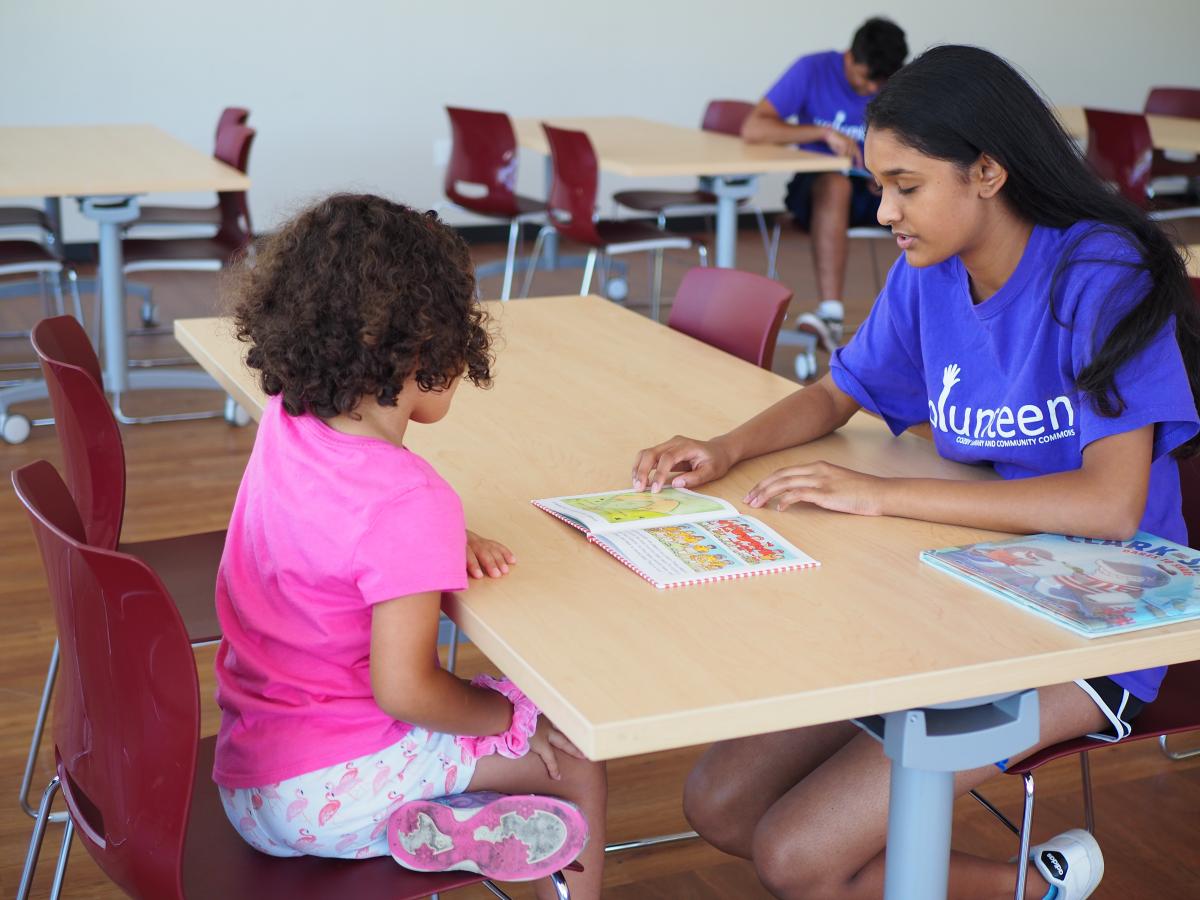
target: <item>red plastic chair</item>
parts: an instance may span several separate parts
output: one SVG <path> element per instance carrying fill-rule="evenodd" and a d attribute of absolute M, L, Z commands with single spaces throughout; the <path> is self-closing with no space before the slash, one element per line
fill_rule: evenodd
<path fill-rule="evenodd" d="M 214 605 L 216 573 L 224 545 L 225 530 L 140 542 L 120 542 L 124 509 L 126 477 L 124 453 L 119 428 L 102 390 L 100 365 L 84 330 L 73 317 L 64 316 L 41 320 L 32 331 L 32 343 L 40 361 L 52 407 L 67 478 L 89 544 L 106 550 L 120 550 L 144 560 L 158 570 L 177 603 L 191 644 L 197 645 L 219 640 L 221 632 Z M 50 661 L 20 791 L 21 807 L 30 815 L 34 815 L 28 796 L 60 660 L 60 645 L 56 641 Z"/>
<path fill-rule="evenodd" d="M 1156 87 L 1151 89 L 1144 107 L 1145 114 L 1170 116 L 1200 120 L 1200 89 L 1181 87 Z M 1152 179 L 1170 176 L 1181 176 L 1194 180 L 1190 186 L 1193 191 L 1200 189 L 1200 184 L 1194 183 L 1200 180 L 1200 158 L 1194 157 L 1187 161 L 1167 158 L 1162 150 L 1155 149 L 1153 155 L 1151 174 Z"/>
<path fill-rule="evenodd" d="M 788 305 L 793 295 L 790 289 L 776 281 L 754 274 L 731 269 L 709 268 L 693 268 L 686 273 L 680 285 L 668 318 L 668 326 L 767 370 L 771 370 L 778 333 Z"/>
<path fill-rule="evenodd" d="M 139 218 L 126 227 L 126 233 L 149 226 L 201 225 L 219 227 L 222 222 L 222 213 L 220 203 L 208 207 L 143 205 L 139 207 Z M 232 128 L 245 125 L 250 114 L 250 110 L 240 107 L 226 107 L 220 114 L 216 128 L 214 143 L 214 156 L 221 160 L 220 150 Z"/>
<path fill-rule="evenodd" d="M 17 495 L 28 510 L 47 575 L 58 631 L 66 648 L 54 720 L 56 773 L 43 794 L 17 897 L 27 899 L 55 792 L 62 790 L 69 813 L 51 897 L 58 896 L 72 838 L 76 836 L 107 877 L 129 896 L 154 900 L 248 897 L 326 900 L 330 897 L 405 900 L 486 880 L 471 873 L 419 874 L 401 869 L 390 857 L 351 861 L 312 857 L 276 858 L 259 853 L 242 840 L 226 817 L 211 775 L 215 737 L 200 739 L 199 684 L 184 625 L 162 581 L 145 562 L 130 555 L 87 545 L 81 519 L 62 480 L 49 462 L 37 461 L 12 473 Z"/>
<path fill-rule="evenodd" d="M 647 189 L 623 191 L 613 194 L 613 200 L 617 204 L 637 211 L 655 213 L 658 227 L 665 230 L 667 215 L 715 215 L 718 198 L 710 189 L 711 179 L 701 177 L 695 190 L 690 191 Z M 736 100 L 719 99 L 708 102 L 701 124 L 702 130 L 734 137 L 740 137 L 742 125 L 754 108 L 754 103 Z M 770 239 L 763 210 L 755 204 L 747 207 L 756 217 L 766 252 L 770 253 Z M 738 200 L 739 207 L 745 205 L 747 200 Z"/>
<path fill-rule="evenodd" d="M 1173 760 L 1200 754 L 1200 749 L 1180 753 L 1168 750 L 1167 735 L 1200 730 L 1200 660 L 1169 666 L 1156 699 L 1133 721 L 1131 734 L 1121 740 L 1121 744 L 1158 737 L 1163 752 Z M 1089 753 L 1113 744 L 1086 737 L 1080 737 L 1047 747 L 1006 769 L 1006 774 L 1021 777 L 1024 785 L 1024 803 L 1021 826 L 1017 827 L 976 791 L 971 794 L 1018 837 L 1020 847 L 1017 860 L 1027 860 L 1029 853 L 1035 787 L 1034 772 L 1044 764 L 1078 753 L 1080 761 L 1085 828 L 1092 833 L 1096 830 L 1090 773 Z M 1189 546 L 1196 547 L 1200 534 L 1200 460 L 1188 459 L 1179 462 L 1183 511 L 1189 534 Z M 1019 900 L 1024 897 L 1026 865 L 1019 865 L 1015 896 Z"/>
<path fill-rule="evenodd" d="M 521 223 L 545 220 L 545 202 L 516 194 L 517 156 L 516 138 L 509 117 L 503 113 L 448 106 L 446 110 L 450 120 L 452 133 L 452 149 L 444 180 L 444 193 L 453 204 L 479 215 L 502 219 L 510 223 L 501 300 L 509 300 Z M 481 267 L 476 272 L 477 276 L 492 274 Z"/>
<path fill-rule="evenodd" d="M 1143 114 L 1084 108 L 1087 125 L 1087 160 L 1101 178 L 1115 185 L 1119 193 L 1156 219 L 1164 220 L 1200 216 L 1200 207 L 1190 207 L 1171 197 L 1155 197 L 1151 188 L 1153 145 L 1149 127 Z"/>
<path fill-rule="evenodd" d="M 586 133 L 542 124 L 550 148 L 553 179 L 547 204 L 548 222 L 539 232 L 522 294 L 527 296 L 547 233 L 554 232 L 582 243 L 591 248 L 587 257 L 580 294 L 588 294 L 597 258 L 603 254 L 606 263 L 609 256 L 634 252 L 651 252 L 655 254 L 650 317 L 658 319 L 661 290 L 662 252 L 668 249 L 696 249 L 702 265 L 707 265 L 707 248 L 685 236 L 664 232 L 644 222 L 596 218 L 595 210 L 599 169 L 594 149 Z M 602 270 L 602 289 L 605 279 L 606 264 Z"/>

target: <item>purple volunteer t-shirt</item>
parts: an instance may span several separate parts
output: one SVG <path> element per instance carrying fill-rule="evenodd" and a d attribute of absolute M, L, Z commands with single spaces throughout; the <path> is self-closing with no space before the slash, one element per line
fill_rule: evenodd
<path fill-rule="evenodd" d="M 874 95 L 858 95 L 845 77 L 842 51 L 827 51 L 798 58 L 769 90 L 765 97 L 784 121 L 794 116 L 799 124 L 814 124 L 832 128 L 852 138 L 862 145 L 865 135 L 865 108 Z M 816 152 L 833 153 L 823 141 L 800 145 L 802 149 Z"/>
<path fill-rule="evenodd" d="M 834 383 L 868 410 L 880 414 L 894 433 L 928 421 L 940 456 L 968 464 L 991 464 L 1003 478 L 1031 477 L 1081 468 L 1083 449 L 1095 440 L 1154 424 L 1153 458 L 1142 530 L 1186 545 L 1178 469 L 1170 452 L 1197 432 L 1197 413 L 1172 321 L 1117 373 L 1116 385 L 1126 407 L 1117 417 L 1103 417 L 1075 386 L 1075 379 L 1122 316 L 1146 294 L 1149 276 L 1129 268 L 1139 255 L 1128 239 L 1092 223 L 1081 222 L 1065 230 L 1035 226 L 1016 270 L 998 292 L 980 304 L 972 303 L 965 268 L 958 256 L 926 268 L 913 268 L 900 256 L 863 327 L 831 360 Z M 1113 679 L 1145 702 L 1155 698 L 1165 667 L 1113 675 Z M 1060 259 L 1082 235 L 1055 293 L 1054 310 L 1049 297 L 1051 277 Z"/>

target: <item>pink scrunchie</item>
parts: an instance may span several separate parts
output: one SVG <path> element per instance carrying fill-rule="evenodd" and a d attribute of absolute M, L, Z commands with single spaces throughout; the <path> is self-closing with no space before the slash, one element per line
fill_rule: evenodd
<path fill-rule="evenodd" d="M 530 750 L 529 738 L 535 733 L 539 709 L 507 678 L 497 679 L 487 675 L 479 675 L 472 680 L 471 685 L 492 689 L 502 694 L 512 703 L 513 709 L 511 724 L 505 732 L 495 735 L 456 737 L 456 743 L 477 759 L 494 753 L 509 758 L 520 758 L 526 755 Z"/>

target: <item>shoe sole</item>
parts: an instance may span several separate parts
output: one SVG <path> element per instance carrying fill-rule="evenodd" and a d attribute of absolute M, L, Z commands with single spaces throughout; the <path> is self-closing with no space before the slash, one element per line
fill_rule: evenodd
<path fill-rule="evenodd" d="M 388 842 L 393 858 L 404 867 L 416 871 L 469 871 L 500 881 L 520 882 L 544 878 L 572 862 L 586 845 L 588 830 L 585 818 L 574 805 L 556 798 L 534 795 L 508 795 L 471 809 L 458 809 L 433 801 L 414 801 L 401 807 L 388 822 Z"/>
<path fill-rule="evenodd" d="M 825 320 L 812 313 L 805 313 L 797 318 L 797 330 L 814 335 L 822 348 L 829 353 L 833 353 L 839 346 L 838 338 Z"/>

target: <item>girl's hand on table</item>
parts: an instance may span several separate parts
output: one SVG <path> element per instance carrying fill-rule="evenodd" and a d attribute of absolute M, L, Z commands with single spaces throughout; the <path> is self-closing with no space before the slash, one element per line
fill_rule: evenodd
<path fill-rule="evenodd" d="M 467 535 L 466 567 L 469 575 L 474 578 L 482 578 L 486 575 L 497 579 L 508 573 L 510 565 L 516 564 L 515 555 L 504 545 L 496 541 L 488 539 L 468 530 Z"/>
<path fill-rule="evenodd" d="M 771 506 L 781 511 L 797 503 L 806 502 L 831 510 L 861 515 L 883 515 L 883 497 L 888 479 L 865 474 L 823 461 L 813 463 L 779 469 L 755 485 L 746 496 L 745 502 L 756 509 Z"/>
<path fill-rule="evenodd" d="M 733 464 L 732 456 L 720 439 L 702 441 L 677 435 L 667 441 L 639 452 L 632 473 L 632 484 L 635 491 L 648 490 L 657 494 L 664 486 L 694 488 L 719 478 L 726 474 Z"/>

